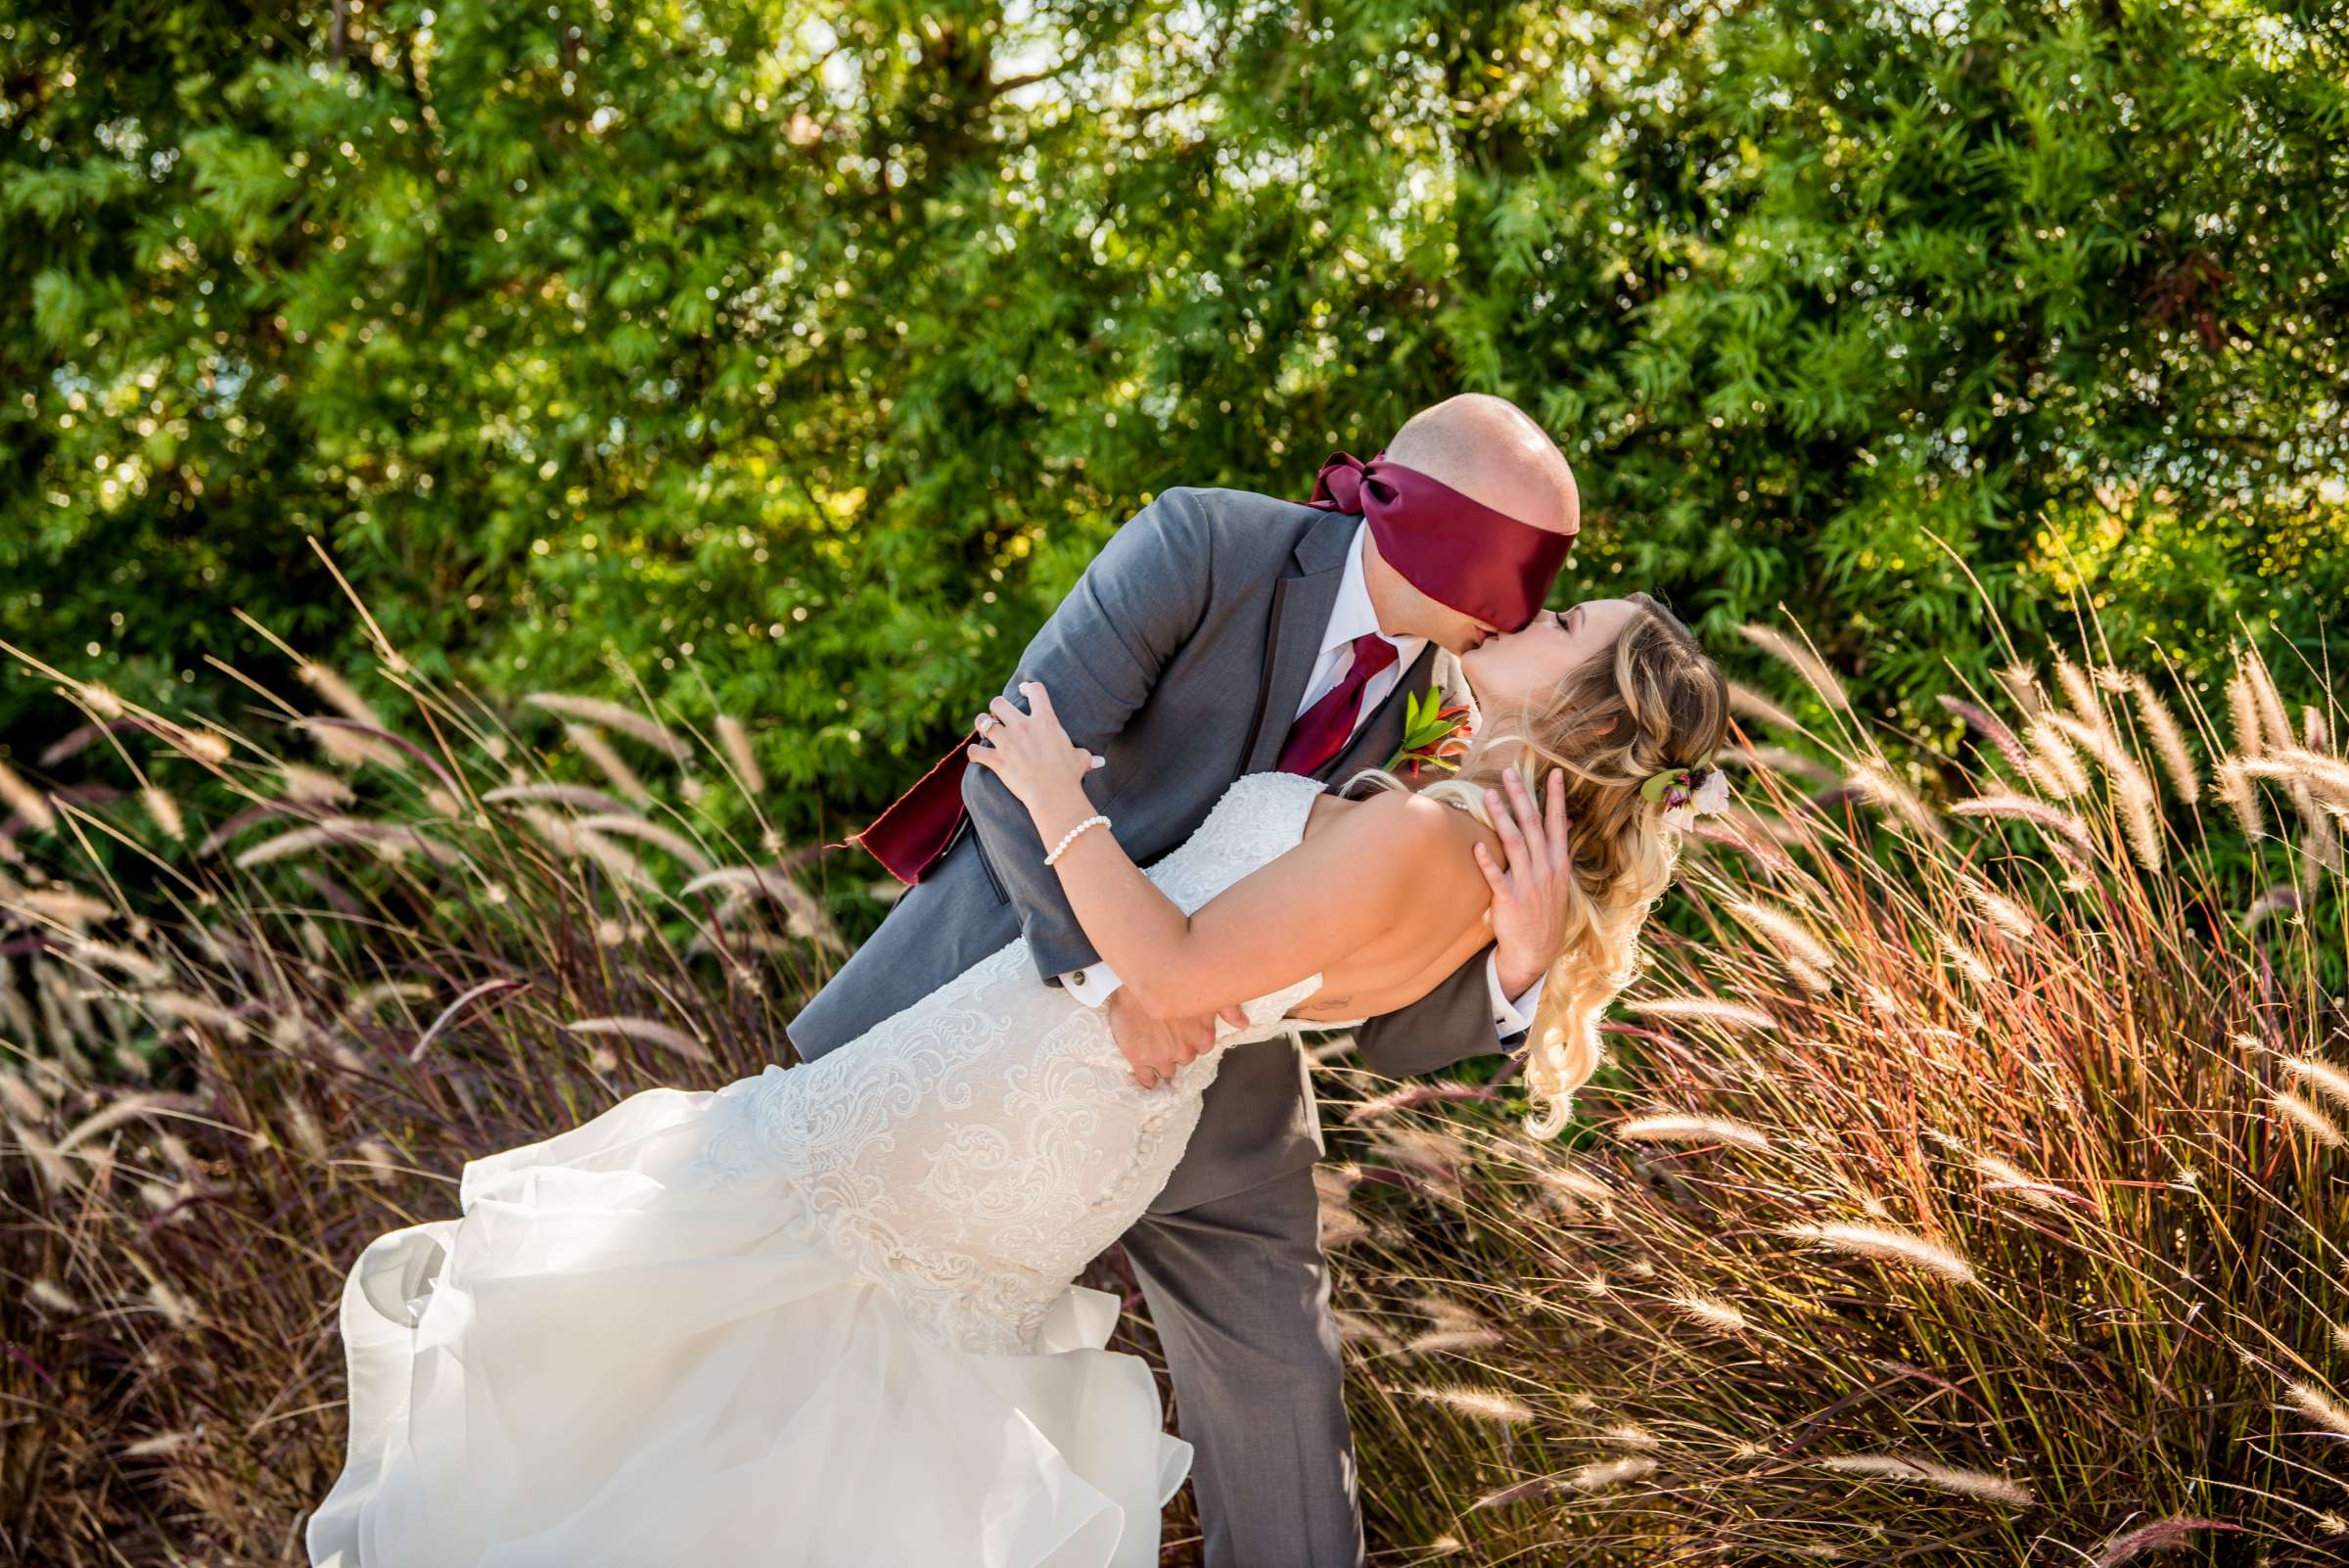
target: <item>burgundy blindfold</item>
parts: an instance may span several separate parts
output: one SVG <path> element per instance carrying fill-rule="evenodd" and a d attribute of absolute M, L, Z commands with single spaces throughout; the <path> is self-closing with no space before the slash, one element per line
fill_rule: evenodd
<path fill-rule="evenodd" d="M 1436 601 L 1506 632 L 1519 629 L 1539 614 L 1575 536 L 1533 526 L 1497 511 L 1416 470 L 1386 460 L 1382 451 L 1366 463 L 1343 452 L 1333 454 L 1319 471 L 1310 504 L 1321 509 L 1361 514 L 1384 558 L 1412 585 Z"/>

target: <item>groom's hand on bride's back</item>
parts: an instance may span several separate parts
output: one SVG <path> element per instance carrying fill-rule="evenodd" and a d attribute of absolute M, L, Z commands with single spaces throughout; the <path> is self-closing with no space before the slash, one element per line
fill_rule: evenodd
<path fill-rule="evenodd" d="M 1214 1047 L 1217 1012 L 1190 1018 L 1163 1019 L 1153 1016 L 1136 1001 L 1128 988 L 1121 987 L 1107 997 L 1105 1005 L 1114 1038 L 1130 1066 L 1139 1086 L 1152 1088 L 1172 1078 L 1176 1070 Z M 1246 1016 L 1236 1004 L 1221 1009 L 1221 1016 L 1236 1028 L 1246 1026 Z"/>

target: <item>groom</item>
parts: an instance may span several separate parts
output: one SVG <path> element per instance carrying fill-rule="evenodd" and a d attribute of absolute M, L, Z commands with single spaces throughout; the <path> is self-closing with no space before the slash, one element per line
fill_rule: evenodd
<path fill-rule="evenodd" d="M 1358 770 L 1382 766 L 1402 743 L 1405 698 L 1427 690 L 1437 648 L 1460 652 L 1538 614 L 1580 523 L 1577 489 L 1564 456 L 1529 417 L 1501 398 L 1464 393 L 1417 413 L 1370 465 L 1333 458 L 1308 505 L 1237 489 L 1169 489 L 1119 529 L 1025 652 L 1005 691 L 1042 682 L 1073 741 L 1107 760 L 1086 777 L 1087 792 L 1134 861 L 1146 865 L 1188 836 L 1235 776 L 1278 768 L 1340 784 Z M 1312 1167 L 1321 1148 L 1306 1058 L 1289 1037 L 1232 1046 L 1204 1098 L 1199 1126 L 1167 1186 L 1124 1240 L 1166 1354 L 1193 1469 L 1209 1568 L 1357 1568 L 1364 1544 Z M 1019 935 L 1027 937 L 1040 979 L 1101 1009 L 1140 1083 L 1153 1084 L 1213 1045 L 1216 1018 L 1155 1019 L 1138 1007 L 1082 936 L 1024 807 L 958 746 L 860 838 L 908 888 L 876 933 L 787 1027 L 805 1060 L 843 1045 Z M 1432 1071 L 1515 1041 L 1530 1021 L 1540 980 L 1562 944 L 1562 899 L 1538 856 L 1526 856 L 1496 885 L 1493 943 L 1413 1007 L 1361 1025 L 1356 1042 L 1370 1068 L 1394 1077 Z M 1536 808 L 1520 791 L 1511 806 L 1529 826 Z"/>

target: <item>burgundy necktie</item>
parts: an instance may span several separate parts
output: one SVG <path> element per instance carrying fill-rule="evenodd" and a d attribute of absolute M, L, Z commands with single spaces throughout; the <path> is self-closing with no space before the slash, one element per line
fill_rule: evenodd
<path fill-rule="evenodd" d="M 1276 770 L 1312 776 L 1343 750 L 1353 732 L 1364 689 L 1370 677 L 1396 662 L 1398 655 L 1392 643 L 1374 631 L 1353 639 L 1353 662 L 1338 683 L 1295 719 L 1276 763 Z"/>

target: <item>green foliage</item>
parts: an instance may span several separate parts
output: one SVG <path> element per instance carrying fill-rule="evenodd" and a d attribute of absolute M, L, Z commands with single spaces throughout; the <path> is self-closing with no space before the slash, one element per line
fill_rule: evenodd
<path fill-rule="evenodd" d="M 38 6 L 0 20 L 0 291 L 10 305 L 0 336 L 0 622 L 70 669 L 150 701 L 214 654 L 256 657 L 230 605 L 322 658 L 358 651 L 360 630 L 306 540 L 321 539 L 409 660 L 500 690 L 566 687 L 751 715 L 794 837 L 877 804 L 970 712 L 1110 529 L 1168 484 L 1230 484 L 1302 495 L 1325 451 L 1373 449 L 1410 409 L 1460 389 L 1503 392 L 1539 412 L 1577 462 L 1589 512 L 1562 599 L 1636 585 L 1666 596 L 1731 657 L 1735 624 L 1793 609 L 1870 712 L 1945 737 L 1943 662 L 1977 679 L 2004 658 L 1976 593 L 2029 640 L 2095 607 L 2124 658 L 2151 646 L 2193 671 L 2235 625 L 2273 626 L 2316 659 L 2320 609 L 2349 593 L 2341 473 L 2348 31 L 2336 9 L 2204 3 L 1501 7 L 1383 3 L 1315 11 L 1063 0 L 1009 19 L 998 5 L 561 4 Z M 32 752 L 28 686 L 0 684 L 0 735 Z"/>

